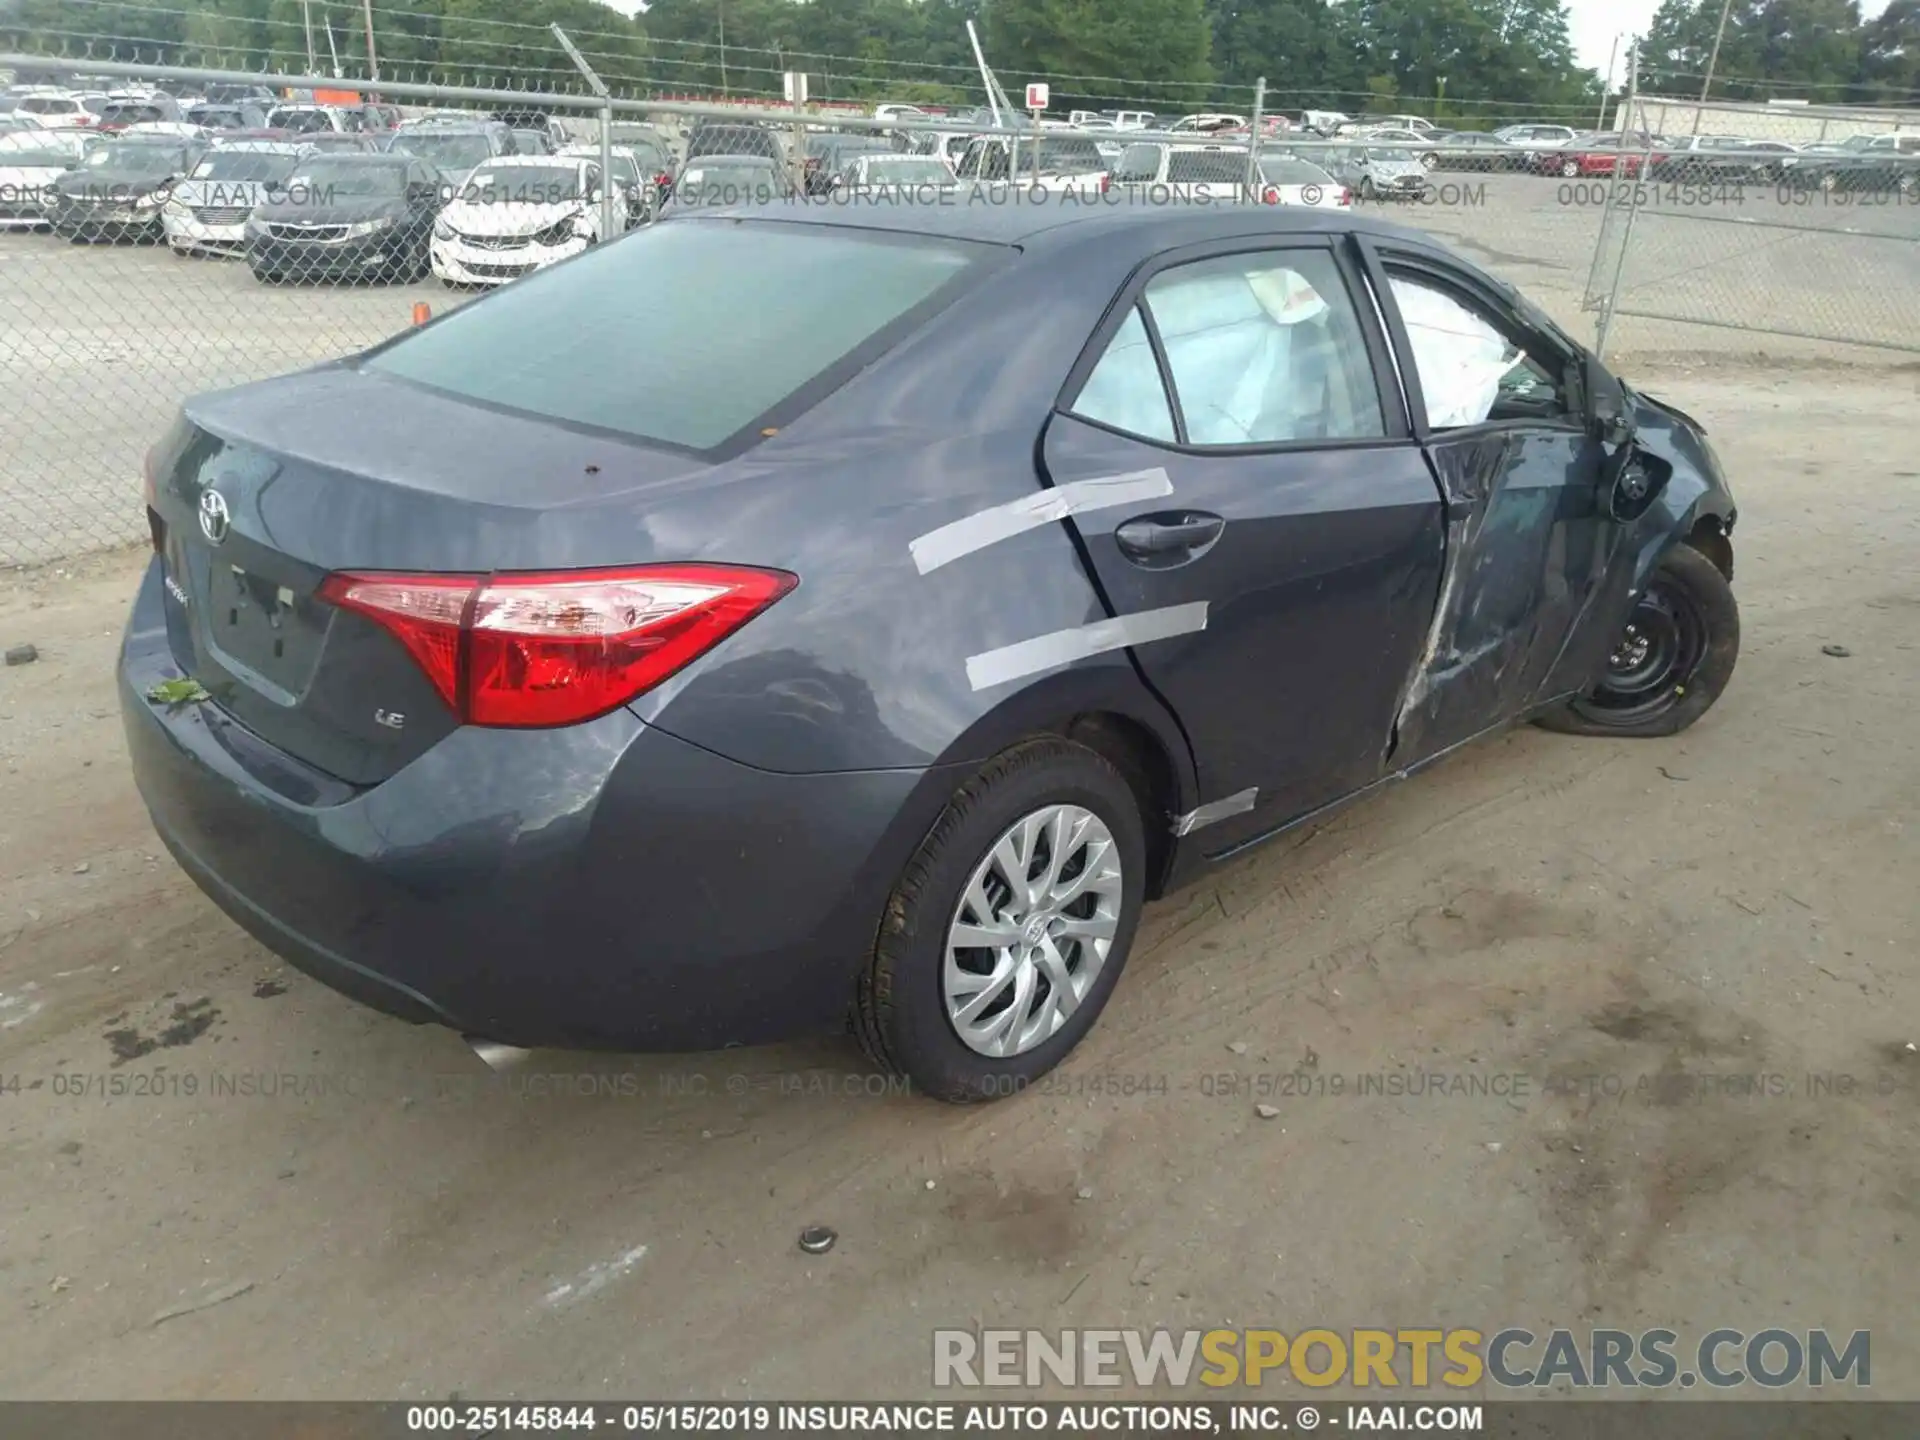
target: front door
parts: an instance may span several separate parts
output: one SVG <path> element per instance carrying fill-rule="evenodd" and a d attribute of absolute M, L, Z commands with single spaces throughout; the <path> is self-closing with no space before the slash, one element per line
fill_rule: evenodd
<path fill-rule="evenodd" d="M 1399 402 L 1385 340 L 1345 239 L 1318 235 L 1291 245 L 1266 238 L 1173 253 L 1129 286 L 1077 370 L 1067 407 L 1050 421 L 1042 451 L 1050 482 L 1067 490 L 1072 522 L 1114 615 L 1158 638 L 1132 648 L 1142 673 L 1179 718 L 1193 749 L 1204 803 L 1187 828 L 1210 827 L 1202 843 L 1211 854 L 1368 783 L 1379 774 L 1404 681 L 1427 635 L 1442 571 L 1443 525 L 1439 493 Z"/>
<path fill-rule="evenodd" d="M 1621 529 L 1604 518 L 1598 487 L 1601 445 L 1589 436 L 1572 380 L 1573 352 L 1490 287 L 1436 255 L 1368 246 L 1371 273 L 1401 356 L 1411 410 L 1441 491 L 1447 522 L 1447 558 L 1441 597 L 1398 716 L 1394 766 L 1416 763 L 1510 720 L 1545 698 L 1559 661 L 1596 600 L 1618 555 Z"/>

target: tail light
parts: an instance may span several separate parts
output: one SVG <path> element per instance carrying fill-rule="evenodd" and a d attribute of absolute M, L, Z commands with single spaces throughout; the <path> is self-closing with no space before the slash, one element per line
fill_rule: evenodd
<path fill-rule="evenodd" d="M 1281 195 L 1278 189 L 1270 186 L 1264 192 L 1262 198 L 1263 203 L 1269 205 L 1278 205 L 1281 201 Z"/>
<path fill-rule="evenodd" d="M 1351 206 L 1352 202 L 1352 197 L 1351 192 L 1343 187 L 1337 191 L 1336 202 L 1338 206 Z"/>
<path fill-rule="evenodd" d="M 1102 172 L 1099 183 L 1099 193 L 1106 194 L 1110 192 L 1112 184 L 1112 178 L 1110 172 Z"/>
<path fill-rule="evenodd" d="M 482 576 L 456 575 L 334 574 L 321 583 L 319 598 L 372 620 L 400 640 L 463 724 L 525 728 L 570 725 L 598 717 L 650 690 L 711 649 L 793 589 L 799 578 L 786 572 L 685 563 L 614 570 Z"/>

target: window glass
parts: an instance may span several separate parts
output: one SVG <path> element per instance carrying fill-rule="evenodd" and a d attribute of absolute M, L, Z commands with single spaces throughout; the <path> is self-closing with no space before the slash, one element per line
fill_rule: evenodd
<path fill-rule="evenodd" d="M 1204 446 L 1378 437 L 1385 433 L 1383 414 L 1359 323 L 1334 258 L 1325 251 L 1302 250 L 1228 256 L 1166 271 L 1149 284 L 1145 298 L 1164 345 L 1190 444 Z"/>
<path fill-rule="evenodd" d="M 1116 169 L 1115 178 L 1124 181 L 1154 181 L 1158 178 L 1162 147 L 1151 144 L 1138 144 L 1127 147 Z"/>
<path fill-rule="evenodd" d="M 1530 357 L 1484 314 L 1446 290 L 1400 273 L 1388 277 L 1411 345 L 1430 426 L 1436 429 L 1470 426 L 1492 420 L 1559 415 L 1566 409 L 1558 382 L 1545 365 Z"/>
<path fill-rule="evenodd" d="M 920 238 L 892 242 L 829 227 L 709 225 L 690 220 L 659 225 L 532 276 L 409 334 L 364 362 L 370 368 L 479 401 L 695 449 L 716 447 L 952 284 L 984 253 L 975 247 Z M 711 298 L 722 293 L 729 303 L 716 309 Z"/>
<path fill-rule="evenodd" d="M 1079 416 L 1149 439 L 1172 443 L 1177 437 L 1161 373 L 1138 308 L 1132 310 L 1089 377 L 1073 409 Z"/>

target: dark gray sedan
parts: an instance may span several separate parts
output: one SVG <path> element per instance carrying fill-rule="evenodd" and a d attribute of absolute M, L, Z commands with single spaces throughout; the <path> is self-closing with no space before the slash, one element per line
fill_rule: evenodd
<path fill-rule="evenodd" d="M 587 252 L 348 361 L 192 400 L 148 461 L 153 556 L 125 636 L 119 684 L 135 776 L 165 845 L 228 915 L 294 964 L 383 1010 L 501 1045 L 707 1049 L 849 1024 L 872 1056 L 944 1100 L 1006 1095 L 1064 1059 L 1119 983 L 1144 905 L 1246 849 L 1520 721 L 1609 736 L 1667 736 L 1698 720 L 1728 684 L 1739 645 L 1731 576 L 1734 502 L 1698 424 L 1620 384 L 1525 299 L 1421 235 L 1348 212 L 1285 207 L 782 206 L 692 214 Z"/>

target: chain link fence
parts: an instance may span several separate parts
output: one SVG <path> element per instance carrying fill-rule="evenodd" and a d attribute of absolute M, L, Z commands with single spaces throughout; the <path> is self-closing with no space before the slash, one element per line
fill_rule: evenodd
<path fill-rule="evenodd" d="M 1388 128 L 1364 135 L 1314 136 L 1258 113 L 1229 133 L 1043 129 L 966 117 L 886 121 L 772 110 L 750 122 L 737 107 L 390 83 L 380 93 L 402 128 L 346 128 L 338 111 L 289 105 L 271 132 L 170 133 L 165 121 L 105 137 L 55 129 L 0 133 L 0 455 L 0 565 L 29 565 L 142 540 L 139 465 L 186 397 L 358 353 L 436 312 L 674 211 L 753 198 L 854 206 L 873 203 L 1296 204 L 1371 211 L 1436 235 L 1511 282 L 1582 337 L 1626 315 L 1907 350 L 1920 348 L 1920 205 L 1912 202 L 1918 157 L 1863 145 L 1829 154 L 1666 148 L 1650 137 L 1441 136 Z M 290 78 L 115 65 L 113 74 L 185 87 L 240 86 L 283 94 Z"/>

